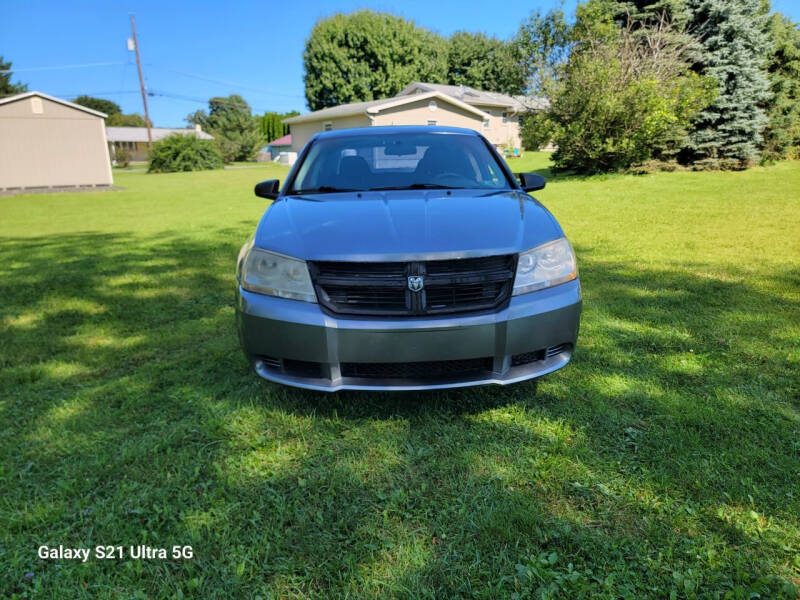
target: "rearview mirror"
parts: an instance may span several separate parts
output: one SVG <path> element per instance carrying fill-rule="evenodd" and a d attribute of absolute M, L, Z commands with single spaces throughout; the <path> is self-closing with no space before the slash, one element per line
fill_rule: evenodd
<path fill-rule="evenodd" d="M 274 200 L 279 196 L 280 181 L 276 179 L 263 181 L 255 185 L 254 192 L 256 196 Z"/>
<path fill-rule="evenodd" d="M 394 141 L 384 147 L 384 154 L 388 156 L 405 156 L 416 155 L 418 151 L 417 146 L 409 143 L 403 143 L 399 141 Z"/>
<path fill-rule="evenodd" d="M 518 175 L 522 188 L 525 192 L 529 192 L 539 190 L 545 188 L 546 182 L 545 178 L 536 173 L 519 173 Z"/>

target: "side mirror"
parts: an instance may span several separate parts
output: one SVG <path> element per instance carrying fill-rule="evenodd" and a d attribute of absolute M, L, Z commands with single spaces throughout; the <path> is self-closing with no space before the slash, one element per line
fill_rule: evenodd
<path fill-rule="evenodd" d="M 538 174 L 534 173 L 519 173 L 518 176 L 520 180 L 522 188 L 525 192 L 529 192 L 539 190 L 545 188 L 546 182 L 545 178 Z"/>
<path fill-rule="evenodd" d="M 254 192 L 256 196 L 274 200 L 279 196 L 280 181 L 276 179 L 259 182 L 259 183 L 255 185 Z"/>

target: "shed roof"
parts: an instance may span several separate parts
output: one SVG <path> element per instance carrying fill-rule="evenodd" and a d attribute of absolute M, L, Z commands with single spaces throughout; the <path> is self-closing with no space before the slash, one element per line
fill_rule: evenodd
<path fill-rule="evenodd" d="M 0 105 L 7 104 L 35 96 L 46 99 L 53 102 L 58 103 L 71 108 L 85 112 L 104 119 L 109 115 L 75 103 L 40 92 L 36 91 L 27 92 L 4 98 L 0 98 Z"/>
<path fill-rule="evenodd" d="M 128 127 L 106 126 L 106 134 L 108 142 L 148 142 L 147 127 Z M 159 140 L 176 133 L 184 135 L 196 135 L 201 139 L 215 139 L 211 135 L 195 128 L 151 128 L 153 142 Z"/>

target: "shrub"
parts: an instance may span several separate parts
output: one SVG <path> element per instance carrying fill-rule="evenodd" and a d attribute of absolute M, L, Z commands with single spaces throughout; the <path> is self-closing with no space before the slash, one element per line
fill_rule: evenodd
<path fill-rule="evenodd" d="M 153 144 L 149 157 L 150 162 L 148 172 L 159 173 L 218 169 L 223 167 L 222 155 L 213 140 L 200 139 L 194 135 L 173 134 Z"/>
<path fill-rule="evenodd" d="M 699 171 L 735 171 L 744 170 L 753 166 L 755 162 L 751 159 L 744 158 L 716 157 L 712 157 L 694 161 L 691 165 L 692 170 Z"/>
<path fill-rule="evenodd" d="M 586 40 L 572 52 L 561 79 L 553 86 L 550 108 L 545 112 L 554 130 L 553 140 L 558 148 L 553 157 L 556 168 L 588 173 L 624 170 L 653 158 L 668 159 L 681 146 L 693 116 L 713 100 L 715 80 L 690 73 L 686 60 L 687 46 L 676 46 L 667 25 L 656 28 L 643 26 L 634 33 L 630 28 L 619 32 L 616 39 Z"/>
<path fill-rule="evenodd" d="M 627 170 L 628 173 L 642 175 L 653 174 L 661 172 L 668 172 L 683 171 L 687 169 L 675 160 L 663 160 L 653 159 L 634 166 Z"/>
<path fill-rule="evenodd" d="M 197 111 L 187 116 L 186 120 L 212 134 L 219 149 L 224 163 L 253 160 L 258 152 L 268 140 L 262 131 L 259 119 L 252 116 L 250 107 L 241 96 L 235 94 L 227 97 L 214 97 L 209 100 L 209 112 Z"/>
<path fill-rule="evenodd" d="M 520 136 L 522 145 L 526 150 L 535 151 L 547 146 L 552 142 L 555 133 L 552 121 L 548 117 L 547 113 L 542 111 L 524 113 L 520 118 Z"/>
<path fill-rule="evenodd" d="M 124 167 L 128 167 L 130 163 L 131 159 L 131 153 L 128 149 L 124 148 L 117 148 L 114 153 L 114 160 L 117 166 Z"/>

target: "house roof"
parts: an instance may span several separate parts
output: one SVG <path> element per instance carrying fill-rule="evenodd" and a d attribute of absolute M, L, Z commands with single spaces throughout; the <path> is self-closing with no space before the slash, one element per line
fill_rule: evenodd
<path fill-rule="evenodd" d="M 413 125 L 389 125 L 391 126 L 349 128 L 345 129 L 335 129 L 316 133 L 313 137 L 321 139 L 362 137 L 377 136 L 384 136 L 396 133 L 400 133 L 408 135 L 425 134 L 455 134 L 473 136 L 479 135 L 476 129 L 468 128 L 437 125 L 433 126 Z"/>
<path fill-rule="evenodd" d="M 108 142 L 148 142 L 147 127 L 128 127 L 106 126 L 106 133 Z M 159 140 L 176 133 L 184 135 L 196 135 L 201 139 L 215 139 L 211 135 L 195 128 L 151 128 L 153 142 Z"/>
<path fill-rule="evenodd" d="M 291 134 L 287 134 L 268 143 L 267 146 L 290 146 L 292 142 L 292 138 Z"/>
<path fill-rule="evenodd" d="M 282 123 L 291 124 L 322 120 L 328 120 L 334 118 L 363 114 L 371 115 L 376 114 L 386 109 L 426 99 L 437 99 L 454 105 L 483 119 L 490 118 L 487 113 L 456 98 L 438 91 L 431 91 L 423 93 L 405 96 L 398 96 L 364 102 L 353 103 L 336 106 L 285 119 Z"/>
<path fill-rule="evenodd" d="M 518 112 L 530 109 L 540 109 L 548 107 L 548 101 L 544 98 L 532 98 L 525 96 L 512 96 L 496 92 L 485 91 L 463 85 L 453 85 L 419 82 L 413 82 L 401 91 L 397 96 L 404 96 L 436 91 L 451 96 L 471 105 L 502 107 L 506 107 Z"/>
<path fill-rule="evenodd" d="M 53 102 L 100 117 L 105 119 L 108 115 L 99 111 L 94 110 L 78 104 L 71 102 L 37 91 L 30 91 L 1 99 L 0 100 L 0 105 L 14 102 L 35 96 L 46 99 Z"/>

